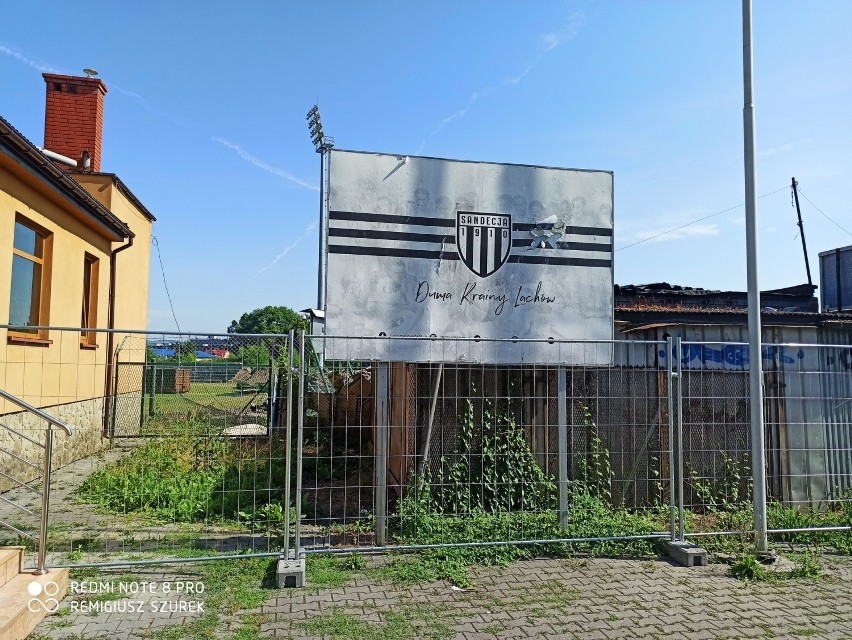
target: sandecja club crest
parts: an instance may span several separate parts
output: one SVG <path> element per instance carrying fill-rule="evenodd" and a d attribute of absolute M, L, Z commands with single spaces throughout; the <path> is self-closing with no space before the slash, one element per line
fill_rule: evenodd
<path fill-rule="evenodd" d="M 512 228 L 511 215 L 503 214 L 464 212 L 458 211 L 457 216 L 456 239 L 458 254 L 463 263 L 476 275 L 483 278 L 490 276 L 506 263 L 510 254 L 512 242 Z"/>

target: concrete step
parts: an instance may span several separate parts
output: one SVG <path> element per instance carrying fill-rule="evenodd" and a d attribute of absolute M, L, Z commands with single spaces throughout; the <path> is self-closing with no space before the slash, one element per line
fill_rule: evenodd
<path fill-rule="evenodd" d="M 2 564 L 6 581 L 0 588 L 0 640 L 24 640 L 47 614 L 56 611 L 67 590 L 69 575 L 69 569 L 51 569 L 47 574 L 39 575 L 28 572 L 19 572 L 23 548 L 11 548 L 12 555 L 9 554 L 10 548 L 0 548 L 0 558 L 6 559 Z M 8 575 L 10 559 L 18 563 L 14 575 Z"/>
<path fill-rule="evenodd" d="M 19 574 L 23 566 L 23 555 L 25 548 L 21 546 L 12 546 L 8 547 L 0 547 L 0 588 Z"/>

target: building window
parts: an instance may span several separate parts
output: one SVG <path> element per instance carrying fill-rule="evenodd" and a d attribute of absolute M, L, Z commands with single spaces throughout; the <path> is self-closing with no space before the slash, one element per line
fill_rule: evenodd
<path fill-rule="evenodd" d="M 98 283 L 99 259 L 87 253 L 84 257 L 83 276 L 83 293 L 82 306 L 81 329 L 92 329 L 97 327 Z M 81 331 L 81 346 L 95 346 L 97 342 L 97 333 L 93 331 Z"/>
<path fill-rule="evenodd" d="M 52 234 L 18 214 L 15 222 L 13 246 L 9 324 L 17 328 L 9 330 L 10 335 L 27 338 L 46 339 L 48 331 L 28 328 L 47 325 L 49 305 L 50 259 Z"/>

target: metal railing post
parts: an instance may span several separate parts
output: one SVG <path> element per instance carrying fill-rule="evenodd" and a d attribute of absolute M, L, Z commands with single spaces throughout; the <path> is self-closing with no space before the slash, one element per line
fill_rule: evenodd
<path fill-rule="evenodd" d="M 559 517 L 560 528 L 563 530 L 567 529 L 568 521 L 568 417 L 567 394 L 567 373 L 565 367 L 559 367 L 558 372 L 557 386 L 558 418 L 558 472 L 559 476 L 558 495 Z"/>
<path fill-rule="evenodd" d="M 0 396 L 23 409 L 47 421 L 47 430 L 45 438 L 43 466 L 43 478 L 39 532 L 39 544 L 37 564 L 37 574 L 47 573 L 45 566 L 45 560 L 47 541 L 47 526 L 49 518 L 49 500 L 51 476 L 53 436 L 53 425 L 64 431 L 68 436 L 72 436 L 72 429 L 66 424 L 24 401 L 0 389 Z"/>
<path fill-rule="evenodd" d="M 290 517 L 292 462 L 292 419 L 293 415 L 292 398 L 294 367 L 293 367 L 294 330 L 290 330 L 288 335 L 287 378 L 286 416 L 285 459 L 285 494 L 284 529 L 285 533 L 284 542 L 284 556 L 289 560 L 290 544 Z"/>
<path fill-rule="evenodd" d="M 44 460 L 42 493 L 39 535 L 39 544 L 36 574 L 46 574 L 45 561 L 47 541 L 47 529 L 49 514 L 49 500 L 51 476 L 52 456 L 53 434 L 52 425 L 48 423 L 45 439 Z"/>
<path fill-rule="evenodd" d="M 676 539 L 676 514 L 677 506 L 675 493 L 674 421 L 674 398 L 673 387 L 676 381 L 675 374 L 673 370 L 673 362 L 675 355 L 673 348 L 672 338 L 668 336 L 666 341 L 667 369 L 668 436 L 668 459 L 670 523 L 670 539 L 673 543 Z"/>
<path fill-rule="evenodd" d="M 683 370 L 682 365 L 683 361 L 682 338 L 678 337 L 675 344 L 677 358 L 676 363 L 677 393 L 677 416 L 676 420 L 677 426 L 678 492 L 679 526 L 679 541 L 685 541 L 685 516 L 684 493 L 684 463 L 683 430 Z"/>

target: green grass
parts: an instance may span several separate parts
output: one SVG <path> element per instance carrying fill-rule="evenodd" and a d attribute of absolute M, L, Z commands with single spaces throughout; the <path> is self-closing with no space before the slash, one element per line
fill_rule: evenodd
<path fill-rule="evenodd" d="M 819 629 L 811 627 L 804 627 L 800 628 L 795 628 L 791 630 L 791 634 L 798 636 L 809 637 L 817 635 L 821 633 Z"/>
<path fill-rule="evenodd" d="M 416 639 L 437 640 L 444 640 L 456 635 L 449 625 L 454 622 L 458 614 L 446 605 L 403 603 L 392 611 L 382 612 L 382 622 L 378 623 L 366 621 L 348 613 L 341 608 L 335 608 L 329 613 L 298 622 L 296 626 L 310 634 L 329 638 L 333 640 L 412 640 Z"/>
<path fill-rule="evenodd" d="M 223 615 L 227 620 L 242 610 L 258 608 L 272 594 L 270 588 L 274 583 L 275 562 L 265 558 L 244 558 L 246 559 L 213 561 L 197 564 L 198 580 L 204 583 L 204 594 L 198 598 L 204 600 L 204 614 L 179 626 L 167 627 L 153 631 L 150 636 L 154 640 L 207 640 L 218 636 L 216 632 Z M 259 637 L 260 620 L 248 614 L 240 617 L 241 625 L 232 635 L 226 637 L 230 640 L 252 640 Z"/>
<path fill-rule="evenodd" d="M 306 581 L 309 586 L 331 588 L 342 586 L 349 582 L 355 574 L 364 571 L 366 563 L 363 557 L 354 553 L 347 554 L 309 554 L 306 559 Z"/>
<path fill-rule="evenodd" d="M 95 504 L 108 512 L 122 515 L 143 514 L 168 522 L 189 523 L 238 519 L 249 521 L 257 528 L 263 528 L 269 517 L 274 512 L 265 506 L 280 498 L 284 485 L 284 453 L 279 445 L 260 444 L 204 434 L 206 424 L 190 420 L 175 424 L 172 436 L 148 440 L 126 457 L 95 472 L 84 481 L 77 493 L 78 499 Z"/>
<path fill-rule="evenodd" d="M 805 580 L 813 580 L 819 578 L 824 571 L 818 558 L 813 554 L 802 554 L 795 559 L 795 563 L 792 569 L 784 571 L 771 570 L 762 565 L 755 556 L 750 554 L 742 557 L 733 562 L 729 569 L 730 575 L 740 580 L 757 582 L 758 581 Z"/>
<path fill-rule="evenodd" d="M 474 513 L 464 516 L 435 513 L 432 506 L 412 489 L 401 502 L 397 516 L 391 519 L 391 530 L 398 541 L 404 544 L 437 544 L 515 540 L 633 536 L 645 536 L 659 530 L 659 525 L 651 515 L 611 507 L 601 498 L 580 490 L 573 491 L 569 496 L 568 513 L 564 528 L 560 526 L 558 514 L 553 510 L 536 513 Z M 506 565 L 514 561 L 541 556 L 566 557 L 581 552 L 586 554 L 648 557 L 656 554 L 656 545 L 652 539 L 638 539 L 575 543 L 549 543 L 513 546 L 509 545 L 443 548 L 430 549 L 419 552 L 415 558 L 398 558 L 381 570 L 385 577 L 400 582 L 444 579 L 462 587 L 471 586 L 467 568 L 474 565 Z"/>
<path fill-rule="evenodd" d="M 192 412 L 207 408 L 217 411 L 233 411 L 242 409 L 251 399 L 256 394 L 254 390 L 241 391 L 235 385 L 228 383 L 214 383 L 192 382 L 189 391 L 183 394 L 173 393 L 155 393 L 155 414 L 166 414 Z M 148 406 L 146 397 L 146 411 Z"/>

